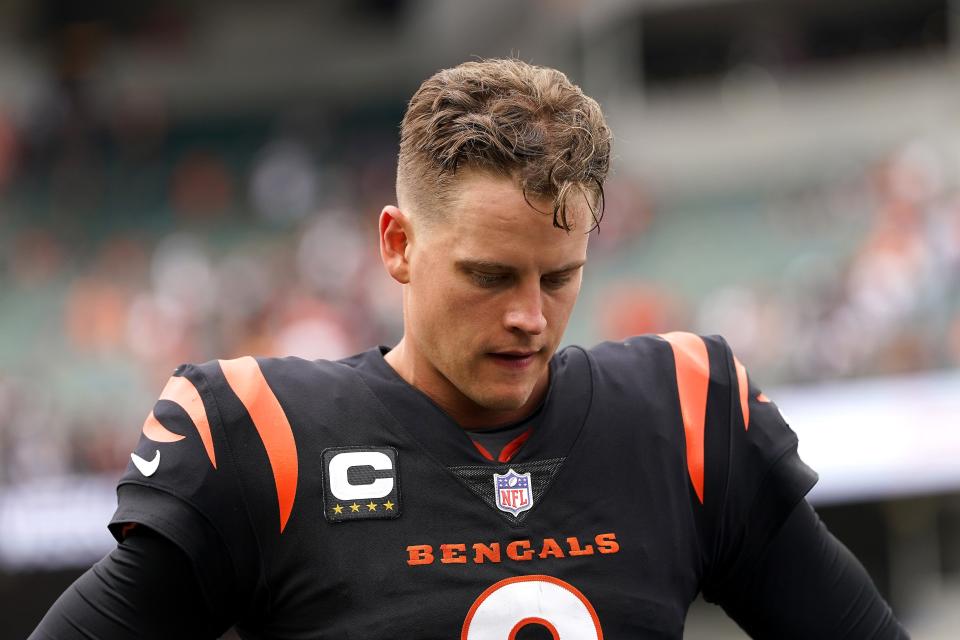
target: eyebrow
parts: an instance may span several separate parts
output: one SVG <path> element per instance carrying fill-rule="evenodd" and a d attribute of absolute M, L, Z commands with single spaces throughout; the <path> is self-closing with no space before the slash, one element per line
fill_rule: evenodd
<path fill-rule="evenodd" d="M 455 266 L 462 271 L 481 271 L 501 273 L 515 273 L 517 269 L 509 265 L 492 261 L 463 259 L 456 261 Z M 575 270 L 581 267 L 585 264 L 585 260 L 579 260 L 564 265 L 557 269 L 547 273 L 552 274 L 556 274 L 563 273 Z"/>

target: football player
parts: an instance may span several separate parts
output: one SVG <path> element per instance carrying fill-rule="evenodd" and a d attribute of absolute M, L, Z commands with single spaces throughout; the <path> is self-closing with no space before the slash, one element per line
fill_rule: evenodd
<path fill-rule="evenodd" d="M 797 457 L 797 438 L 722 339 L 677 332 L 556 351 L 580 289 L 590 231 L 601 219 L 612 138 L 599 106 L 558 71 L 510 59 L 469 62 L 433 75 L 414 94 L 403 120 L 397 178 L 397 205 L 383 207 L 378 225 L 383 266 L 403 288 L 404 337 L 393 348 L 379 347 L 337 362 L 247 357 L 179 367 L 149 415 L 118 491 L 118 508 L 109 526 L 119 546 L 60 596 L 34 634 L 35 638 L 215 638 L 232 626 L 244 638 L 535 640 L 681 638 L 688 606 L 700 594 L 723 607 L 751 636 L 762 638 L 906 638 L 859 562 L 827 531 L 804 498 L 817 476 Z"/>

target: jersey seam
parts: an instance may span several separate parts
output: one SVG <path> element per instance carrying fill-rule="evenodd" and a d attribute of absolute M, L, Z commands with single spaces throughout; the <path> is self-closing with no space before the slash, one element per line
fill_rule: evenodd
<path fill-rule="evenodd" d="M 726 470 L 722 497 L 716 515 L 716 532 L 712 557 L 712 564 L 715 564 L 720 556 L 723 538 L 727 534 L 723 516 L 730 501 L 730 492 L 732 471 L 732 463 L 734 442 L 733 433 L 735 421 L 734 414 L 737 405 L 735 401 L 738 390 L 733 383 L 736 374 L 731 372 L 733 366 L 732 357 L 732 349 L 724 337 L 718 336 L 723 348 L 723 355 L 725 363 L 725 370 L 728 382 L 728 395 L 729 409 L 726 427 L 726 439 L 727 443 L 726 452 Z M 711 574 L 715 567 L 711 566 Z"/>
<path fill-rule="evenodd" d="M 564 464 L 557 470 L 556 474 L 547 489 L 541 497 L 541 501 L 553 486 L 557 478 L 563 471 L 566 466 L 566 462 L 571 458 L 574 458 L 580 448 L 576 446 L 584 436 L 584 431 L 590 416 L 595 399 L 596 387 L 594 376 L 594 369 L 595 363 L 587 350 L 577 345 L 571 345 L 569 349 L 575 349 L 581 352 L 587 365 L 586 369 L 588 374 L 590 387 L 588 396 L 589 400 L 578 429 L 576 437 L 571 444 L 569 450 L 564 457 Z"/>
<path fill-rule="evenodd" d="M 762 487 L 766 479 L 796 447 L 799 442 L 795 435 L 788 444 L 778 453 L 760 476 L 760 481 L 758 486 Z M 712 585 L 715 591 L 722 590 L 723 585 L 735 582 L 740 572 L 744 570 L 742 562 L 739 558 L 734 564 L 727 576 L 722 579 L 720 583 Z M 747 516 L 743 536 L 745 541 L 749 535 L 748 528 L 750 524 L 749 516 L 754 510 L 756 504 L 760 497 L 759 489 L 754 496 L 745 512 Z M 770 539 L 763 541 L 763 547 L 754 559 L 757 563 L 761 562 L 767 551 Z M 801 494 L 786 513 L 789 514 L 803 498 L 805 494 Z M 771 539 L 778 529 L 774 529 L 770 535 Z M 779 523 L 778 528 L 783 525 L 784 520 Z"/>
<path fill-rule="evenodd" d="M 223 437 L 223 444 L 234 470 L 239 491 L 245 514 L 258 550 L 258 557 L 262 578 L 262 582 L 267 595 L 268 613 L 273 604 L 272 592 L 262 543 L 253 519 L 247 496 L 246 486 L 231 445 L 227 429 L 216 396 L 210 388 L 210 380 L 200 367 L 193 367 L 203 381 L 201 393 L 206 392 L 216 413 L 218 427 Z M 250 597 L 251 601 L 256 601 L 255 589 Z M 233 561 L 233 554 L 228 545 L 227 551 Z M 235 570 L 239 566 L 234 559 Z"/>
<path fill-rule="evenodd" d="M 680 393 L 677 366 L 673 357 L 671 357 L 671 365 L 673 369 L 673 382 L 675 409 L 680 423 L 682 448 L 680 452 L 684 485 L 689 495 L 692 490 L 692 480 L 686 466 L 687 444 L 683 419 L 682 407 L 680 403 Z M 690 524 L 694 537 L 698 542 L 696 546 L 697 559 L 700 571 L 700 585 L 701 592 L 705 576 L 709 576 L 710 567 L 707 566 L 700 527 L 696 504 L 692 494 L 687 502 L 687 512 L 690 516 Z M 704 469 L 706 469 L 707 458 L 706 447 L 706 431 L 707 425 L 705 420 L 704 425 Z M 669 349 L 673 350 L 669 343 L 661 337 L 659 341 Z M 704 472 L 704 492 L 706 492 L 706 484 L 707 474 Z"/>
<path fill-rule="evenodd" d="M 788 455 L 791 451 L 797 447 L 799 443 L 798 439 L 794 434 L 790 439 L 786 446 L 780 451 L 777 454 L 761 475 L 758 487 L 762 487 L 767 477 L 782 461 L 784 457 Z M 760 491 L 758 490 L 751 501 L 748 513 L 753 509 L 757 501 L 760 497 Z"/>
<path fill-rule="evenodd" d="M 425 453 L 428 458 L 440 467 L 446 470 L 448 468 L 440 462 L 432 453 L 415 438 L 412 434 L 394 415 L 384 404 L 376 393 L 371 389 L 362 375 L 351 367 L 342 365 L 354 375 L 361 384 L 364 390 L 372 399 L 381 412 L 385 414 L 390 420 L 395 425 L 403 432 L 406 437 L 412 441 Z"/>

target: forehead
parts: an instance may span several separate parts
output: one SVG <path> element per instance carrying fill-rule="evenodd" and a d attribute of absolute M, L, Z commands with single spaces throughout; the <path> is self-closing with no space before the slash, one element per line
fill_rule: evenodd
<path fill-rule="evenodd" d="M 568 204 L 568 217 L 576 226 L 569 232 L 553 226 L 553 203 L 551 198 L 526 197 L 512 178 L 472 170 L 464 172 L 452 187 L 447 211 L 439 230 L 445 248 L 457 259 L 466 258 L 507 261 L 511 263 L 534 262 L 548 267 L 550 262 L 565 263 L 585 257 L 591 217 L 586 202 L 575 195 Z"/>

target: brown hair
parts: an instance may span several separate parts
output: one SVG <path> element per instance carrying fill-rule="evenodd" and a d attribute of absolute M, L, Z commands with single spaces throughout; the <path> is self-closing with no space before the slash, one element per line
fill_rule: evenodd
<path fill-rule="evenodd" d="M 413 200 L 430 218 L 442 209 L 458 167 L 476 168 L 515 178 L 526 199 L 531 195 L 553 199 L 553 226 L 569 231 L 572 227 L 567 216 L 567 201 L 574 192 L 584 196 L 596 226 L 603 215 L 603 183 L 609 168 L 611 134 L 598 104 L 558 70 L 532 65 L 516 59 L 495 59 L 469 62 L 438 72 L 423 83 L 411 99 L 402 123 L 396 190 L 402 207 Z"/>

